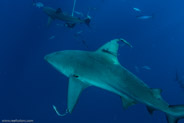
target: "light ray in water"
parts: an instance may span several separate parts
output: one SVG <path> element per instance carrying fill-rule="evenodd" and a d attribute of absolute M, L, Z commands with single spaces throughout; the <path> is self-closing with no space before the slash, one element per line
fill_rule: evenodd
<path fill-rule="evenodd" d="M 75 10 L 76 0 L 74 0 L 73 8 L 72 13 L 72 17 L 73 15 Z"/>

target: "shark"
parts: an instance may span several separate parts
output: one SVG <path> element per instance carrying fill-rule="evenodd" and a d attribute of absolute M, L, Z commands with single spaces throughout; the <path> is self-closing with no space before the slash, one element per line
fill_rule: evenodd
<path fill-rule="evenodd" d="M 73 28 L 77 23 L 79 24 L 84 23 L 88 26 L 90 26 L 91 17 L 89 16 L 88 16 L 84 19 L 80 19 L 82 18 L 72 16 L 62 11 L 61 8 L 56 9 L 52 9 L 54 8 L 44 6 L 43 9 L 44 13 L 46 13 L 47 14 L 49 18 L 48 19 L 48 25 L 50 25 L 53 20 L 58 19 L 56 20 L 60 20 L 64 22 L 65 22 L 65 26 L 71 28 Z"/>
<path fill-rule="evenodd" d="M 146 105 L 148 111 L 151 115 L 155 110 L 163 111 L 166 115 L 167 121 L 169 123 L 178 123 L 179 119 L 184 118 L 184 105 L 170 105 L 162 98 L 161 94 L 162 90 L 160 89 L 155 89 L 151 88 L 145 83 L 135 75 L 127 69 L 121 65 L 117 58 L 118 56 L 119 42 L 123 39 L 115 39 L 106 43 L 99 48 L 95 51 L 68 50 L 54 52 L 47 55 L 44 58 L 48 63 L 61 73 L 69 78 L 68 92 L 67 103 L 67 109 L 66 113 L 72 113 L 78 101 L 79 97 L 83 90 L 91 86 L 94 86 L 111 92 L 117 94 L 121 98 L 124 108 L 127 108 L 138 103 L 142 103 L 142 104 Z M 55 105 L 54 107 L 55 111 L 56 109 Z"/>

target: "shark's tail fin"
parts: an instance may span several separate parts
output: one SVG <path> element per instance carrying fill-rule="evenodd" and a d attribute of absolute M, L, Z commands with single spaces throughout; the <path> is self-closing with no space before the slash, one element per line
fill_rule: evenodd
<path fill-rule="evenodd" d="M 183 118 L 184 118 L 184 105 L 171 105 L 173 106 L 169 106 L 171 110 L 172 113 L 173 111 L 173 115 L 171 114 L 166 114 L 167 119 L 168 123 L 178 123 L 179 120 Z"/>
<path fill-rule="evenodd" d="M 87 26 L 90 27 L 91 18 L 89 17 L 87 17 L 84 21 Z"/>

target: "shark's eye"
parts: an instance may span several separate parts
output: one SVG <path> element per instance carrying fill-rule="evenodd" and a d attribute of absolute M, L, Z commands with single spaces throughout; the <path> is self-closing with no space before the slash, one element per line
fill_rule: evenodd
<path fill-rule="evenodd" d="M 79 76 L 75 74 L 73 74 L 73 77 L 78 78 Z"/>

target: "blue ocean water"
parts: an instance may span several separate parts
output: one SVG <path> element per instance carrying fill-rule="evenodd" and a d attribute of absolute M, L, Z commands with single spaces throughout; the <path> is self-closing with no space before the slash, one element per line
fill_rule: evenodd
<path fill-rule="evenodd" d="M 133 45 L 133 49 L 127 46 L 120 46 L 118 58 L 121 64 L 136 75 L 152 88 L 160 88 L 163 90 L 162 95 L 165 100 L 170 104 L 174 105 L 179 104 L 184 104 L 184 88 L 176 81 L 176 71 L 180 79 L 184 79 L 184 55 L 183 51 L 184 43 L 184 39 L 183 35 L 184 29 L 183 0 L 177 0 L 123 0 L 77 0 L 76 6 L 75 10 L 87 14 L 89 8 L 95 8 L 90 11 L 91 21 L 90 28 L 83 24 L 78 24 L 75 28 L 71 29 L 64 27 L 63 21 L 55 20 L 48 28 L 47 23 L 48 16 L 40 9 L 33 6 L 32 0 L 0 0 L 0 7 L 0 61 L 0 120 L 26 119 L 30 119 L 37 123 L 94 123 L 133 123 L 137 122 L 148 123 L 167 123 L 164 112 L 157 111 L 152 115 L 149 114 L 143 104 L 137 104 L 127 109 L 123 109 L 121 99 L 116 95 L 104 90 L 95 87 L 91 87 L 85 90 L 81 95 L 78 103 L 72 114 L 64 117 L 59 117 L 51 106 L 55 104 L 60 112 L 65 112 L 67 105 L 67 96 L 68 78 L 61 74 L 53 68 L 44 60 L 44 56 L 49 53 L 61 50 L 86 50 L 93 51 L 97 49 L 106 42 L 116 38 L 124 38 Z M 54 8 L 59 8 L 68 13 L 72 13 L 73 0 L 39 0 L 46 6 Z M 136 7 L 140 9 L 144 15 L 155 15 L 150 19 L 139 19 L 135 17 L 140 14 L 132 9 Z M 184 120 L 180 120 L 180 123 L 184 122 Z"/>

